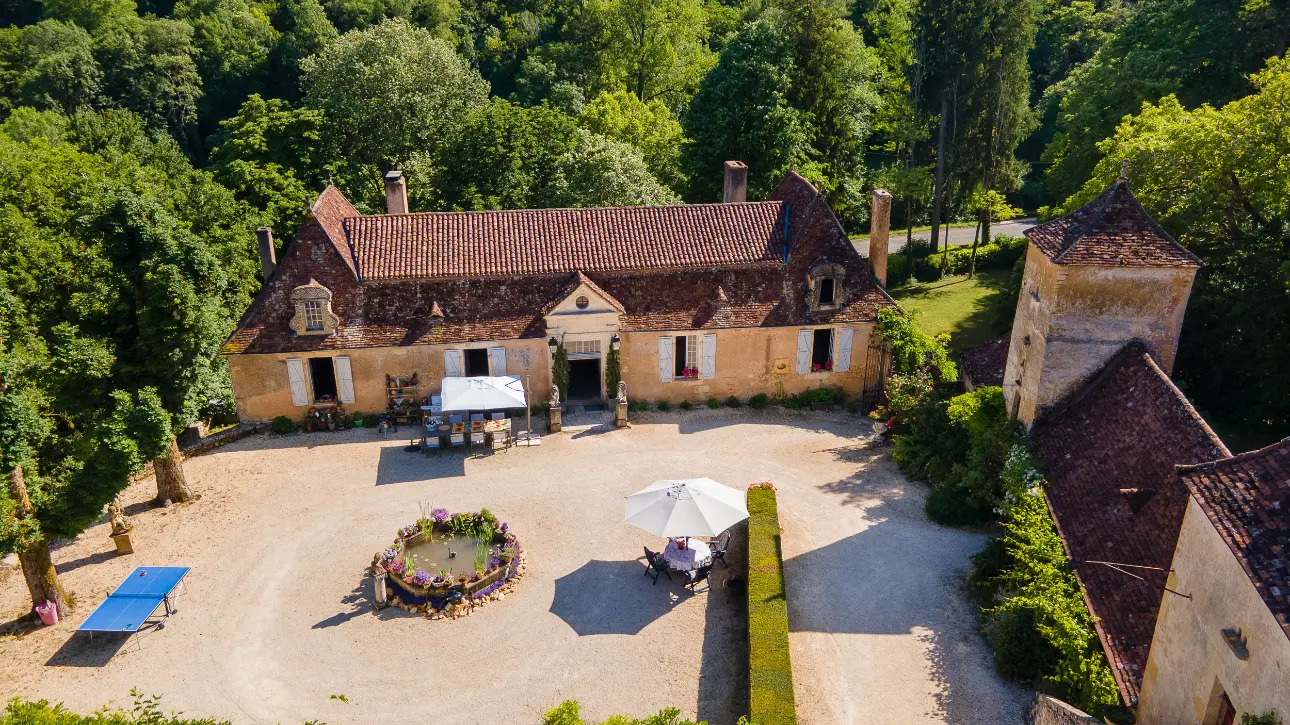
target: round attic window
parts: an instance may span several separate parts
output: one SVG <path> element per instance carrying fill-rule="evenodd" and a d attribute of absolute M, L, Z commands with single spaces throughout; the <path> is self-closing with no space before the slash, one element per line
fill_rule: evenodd
<path fill-rule="evenodd" d="M 578 309 L 586 309 L 589 305 L 589 301 L 588 297 L 584 295 L 576 298 L 575 304 Z"/>

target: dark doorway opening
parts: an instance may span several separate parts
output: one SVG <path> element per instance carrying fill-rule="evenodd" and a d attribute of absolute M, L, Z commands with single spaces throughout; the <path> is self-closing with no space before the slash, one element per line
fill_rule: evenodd
<path fill-rule="evenodd" d="M 591 359 L 576 359 L 569 362 L 569 382 L 568 399 L 573 400 L 595 400 L 601 398 L 600 358 Z"/>
<path fill-rule="evenodd" d="M 687 335 L 675 336 L 674 355 L 673 357 L 675 370 L 674 375 L 679 378 L 684 376 L 684 372 L 688 365 L 687 361 L 688 357 L 687 348 L 689 340 Z"/>
<path fill-rule="evenodd" d="M 483 348 L 465 350 L 465 375 L 469 377 L 484 376 L 489 376 L 489 367 L 488 350 Z"/>
<path fill-rule="evenodd" d="M 833 305 L 835 299 L 834 280 L 831 278 L 826 278 L 820 281 L 819 305 Z"/>
<path fill-rule="evenodd" d="M 337 385 L 332 358 L 327 357 L 309 358 L 310 372 L 315 401 L 321 401 L 326 397 L 330 400 L 337 400 Z"/>
<path fill-rule="evenodd" d="M 831 360 L 832 329 L 818 329 L 814 331 L 812 358 L 813 369 L 824 369 Z"/>

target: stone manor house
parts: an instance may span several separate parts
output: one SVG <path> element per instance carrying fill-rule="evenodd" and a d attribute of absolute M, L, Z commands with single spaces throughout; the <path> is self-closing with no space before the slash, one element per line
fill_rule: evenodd
<path fill-rule="evenodd" d="M 604 358 L 612 345 L 620 349 L 622 374 L 634 399 L 678 401 L 839 386 L 856 396 L 879 393 L 888 362 L 872 336 L 878 310 L 897 307 L 884 288 L 890 195 L 875 191 L 870 261 L 860 258 L 818 190 L 797 174 L 789 174 L 765 201 L 745 201 L 746 166 L 727 161 L 724 204 L 408 214 L 404 178 L 397 170 L 386 176 L 388 214 L 361 215 L 334 186 L 322 192 L 280 265 L 267 230 L 260 232 L 265 285 L 224 348 L 242 418 L 296 417 L 324 396 L 366 413 L 386 407 L 386 378 L 419 375 L 422 396 L 436 393 L 442 376 L 522 375 L 537 400 L 546 399 L 555 345 L 563 343 L 571 356 L 570 398 L 604 397 Z M 966 383 L 1001 385 L 1010 414 L 1025 424 L 1049 480 L 1046 497 L 1122 696 L 1144 725 L 1233 725 L 1242 713 L 1290 715 L 1290 441 L 1234 456 L 1170 378 L 1188 298 L 1200 262 L 1151 220 L 1122 178 L 1104 194 L 1073 213 L 1030 229 L 1023 281 L 1010 336 L 963 354 Z"/>
<path fill-rule="evenodd" d="M 556 345 L 563 343 L 570 357 L 570 398 L 604 398 L 604 359 L 612 345 L 620 349 L 621 373 L 633 399 L 678 401 L 796 392 L 818 386 L 839 386 L 854 394 L 880 392 L 887 359 L 870 338 L 878 310 L 896 305 L 856 251 L 829 206 L 814 187 L 798 174 L 789 174 L 765 201 L 745 201 L 747 166 L 727 162 L 725 203 L 643 207 L 408 213 L 405 180 L 398 170 L 386 175 L 388 214 L 360 215 L 334 186 L 328 186 L 313 204 L 296 240 L 277 264 L 269 231 L 262 228 L 260 246 L 265 285 L 223 348 L 242 419 L 300 418 L 307 406 L 326 396 L 362 413 L 385 410 L 387 377 L 419 376 L 421 397 L 438 392 L 441 377 L 515 374 L 528 381 L 532 401 L 545 401 L 551 384 L 551 362 Z M 877 197 L 889 214 L 890 196 Z"/>
<path fill-rule="evenodd" d="M 1258 451 L 1233 455 L 1170 378 L 1188 297 L 1201 262 L 1161 229 L 1137 202 L 1124 175 L 1109 191 L 1073 213 L 1030 229 L 1025 269 L 1011 335 L 963 353 L 963 375 L 974 385 L 1001 385 L 1010 414 L 1026 426 L 1049 483 L 1044 492 L 1123 699 L 1143 725 L 1233 725 L 1242 714 L 1275 713 L 1290 720 L 1290 438 Z"/>

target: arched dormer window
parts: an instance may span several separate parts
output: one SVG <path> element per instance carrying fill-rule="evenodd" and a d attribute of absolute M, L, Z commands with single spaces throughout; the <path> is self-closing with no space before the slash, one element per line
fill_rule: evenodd
<path fill-rule="evenodd" d="M 339 324 L 339 317 L 331 310 L 332 292 L 312 278 L 309 283 L 294 288 L 291 293 L 291 301 L 294 307 L 294 313 L 289 324 L 296 335 L 328 335 L 334 333 Z"/>
<path fill-rule="evenodd" d="M 829 310 L 841 308 L 845 303 L 845 285 L 846 269 L 841 265 L 824 261 L 810 270 L 808 277 L 807 301 L 812 310 Z"/>

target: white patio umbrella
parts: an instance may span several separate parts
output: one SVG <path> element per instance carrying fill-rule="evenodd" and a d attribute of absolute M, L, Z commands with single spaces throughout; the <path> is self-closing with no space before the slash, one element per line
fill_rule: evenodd
<path fill-rule="evenodd" d="M 720 484 L 708 478 L 685 480 L 661 480 L 625 498 L 625 521 L 660 537 L 712 537 L 749 516 L 746 505 L 744 492 Z"/>

